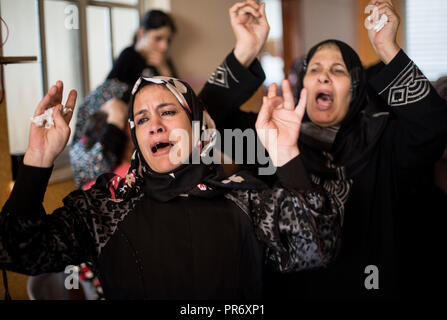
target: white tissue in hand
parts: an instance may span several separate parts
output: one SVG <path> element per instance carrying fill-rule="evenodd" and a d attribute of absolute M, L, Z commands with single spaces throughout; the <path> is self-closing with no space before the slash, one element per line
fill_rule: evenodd
<path fill-rule="evenodd" d="M 364 13 L 368 14 L 372 11 L 374 12 L 366 18 L 365 21 L 365 27 L 369 30 L 373 29 L 377 32 L 378 32 L 386 25 L 388 21 L 388 17 L 386 14 L 382 14 L 379 19 L 379 15 L 377 6 L 373 5 L 368 5 L 365 9 Z"/>
<path fill-rule="evenodd" d="M 52 116 L 54 108 L 55 107 L 51 107 L 51 108 L 45 110 L 45 112 L 38 116 L 30 118 L 32 122 L 39 126 L 43 126 L 45 123 L 45 128 L 48 129 L 55 124 Z M 67 113 L 72 111 L 72 109 L 64 107 L 63 110 L 63 115 L 66 115 Z"/>
<path fill-rule="evenodd" d="M 375 24 L 374 29 L 377 33 L 378 32 L 387 24 L 388 20 L 388 19 L 387 15 L 383 14 L 382 15 L 379 21 Z"/>

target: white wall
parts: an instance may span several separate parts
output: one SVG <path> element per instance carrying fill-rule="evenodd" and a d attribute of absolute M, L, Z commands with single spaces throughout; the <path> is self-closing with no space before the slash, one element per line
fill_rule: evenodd
<path fill-rule="evenodd" d="M 357 41 L 356 20 L 355 16 L 356 4 L 356 0 L 302 0 L 302 6 L 301 13 L 302 21 L 304 48 L 306 52 L 315 44 L 323 40 L 331 38 L 337 39 L 345 42 L 350 45 L 356 50 L 357 48 Z"/>
<path fill-rule="evenodd" d="M 180 77 L 189 82 L 196 92 L 200 89 L 217 66 L 222 62 L 225 57 L 233 48 L 235 40 L 231 27 L 229 18 L 228 9 L 237 1 L 233 0 L 170 0 L 171 13 L 175 20 L 177 27 L 177 34 L 172 46 L 172 55 L 174 63 L 177 68 Z"/>

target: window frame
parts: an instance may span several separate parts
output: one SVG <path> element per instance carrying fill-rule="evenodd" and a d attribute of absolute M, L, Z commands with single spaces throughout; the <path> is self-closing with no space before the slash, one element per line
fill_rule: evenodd
<path fill-rule="evenodd" d="M 90 6 L 104 7 L 108 9 L 109 19 L 110 19 L 109 30 L 110 39 L 113 39 L 113 27 L 112 8 L 125 8 L 138 10 L 140 20 L 144 11 L 144 0 L 137 0 L 137 4 L 133 5 L 129 4 L 92 0 L 51 0 L 56 1 L 71 3 L 75 4 L 78 8 L 79 30 L 80 34 L 81 46 L 81 56 L 82 74 L 83 92 L 85 96 L 90 90 L 88 51 L 87 18 L 87 7 Z M 46 0 L 37 0 L 37 14 L 39 29 L 39 34 L 41 65 L 42 88 L 44 93 L 48 91 L 48 67 L 46 51 L 45 30 L 45 15 L 44 4 Z M 111 48 L 112 62 L 114 55 L 114 45 L 112 40 L 111 42 Z"/>
<path fill-rule="evenodd" d="M 51 0 L 76 5 L 78 9 L 78 21 L 80 40 L 80 45 L 81 73 L 83 96 L 87 95 L 90 91 L 88 51 L 87 16 L 87 7 L 92 6 L 108 8 L 109 22 L 109 34 L 111 41 L 111 56 L 113 61 L 114 54 L 112 8 L 118 8 L 137 9 L 140 20 L 145 11 L 144 0 L 138 0 L 135 5 L 105 1 L 89 0 Z M 37 59 L 29 62 L 35 62 L 40 63 L 40 70 L 41 88 L 44 95 L 49 90 L 48 78 L 48 67 L 45 32 L 45 0 L 35 0 L 37 24 L 38 30 L 38 42 Z M 54 169 L 49 183 L 64 181 L 73 177 L 70 164 L 68 171 L 68 167 L 62 164 L 67 162 L 68 158 L 68 148 L 66 148 L 56 160 Z M 24 154 L 11 154 L 9 149 L 8 151 L 11 157 L 12 168 L 12 177 L 15 181 L 18 167 L 15 164 L 21 163 Z M 0 56 L 3 56 L 3 46 L 0 46 Z M 0 66 L 2 72 L 0 75 L 3 79 L 3 67 Z M 0 23 L 0 33 L 3 27 Z"/>

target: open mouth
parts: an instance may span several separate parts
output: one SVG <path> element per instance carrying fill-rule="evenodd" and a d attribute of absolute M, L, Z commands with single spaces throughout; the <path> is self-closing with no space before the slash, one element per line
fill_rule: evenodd
<path fill-rule="evenodd" d="M 161 150 L 163 150 L 174 145 L 175 144 L 168 141 L 166 142 L 161 141 L 152 145 L 151 148 L 152 153 L 156 154 L 157 153 Z"/>
<path fill-rule="evenodd" d="M 325 110 L 329 109 L 332 105 L 334 100 L 333 101 L 333 97 L 332 93 L 328 92 L 318 92 L 316 96 L 316 104 L 317 108 L 321 110 Z"/>

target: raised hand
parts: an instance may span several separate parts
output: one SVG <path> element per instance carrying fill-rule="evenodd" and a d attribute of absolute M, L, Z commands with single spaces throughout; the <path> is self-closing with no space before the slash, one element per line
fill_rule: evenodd
<path fill-rule="evenodd" d="M 47 129 L 43 126 L 39 126 L 34 123 L 31 123 L 28 147 L 24 157 L 24 164 L 37 167 L 51 167 L 55 159 L 64 149 L 68 141 L 71 129 L 68 125 L 72 117 L 77 95 L 75 90 L 70 91 L 65 107 L 72 110 L 64 115 L 62 112 L 63 107 L 62 104 L 63 85 L 62 81 L 58 81 L 56 85 L 52 86 L 48 92 L 40 102 L 34 114 L 36 116 L 43 114 L 45 110 L 54 106 L 54 108 L 52 116 L 54 120 L 54 125 Z"/>
<path fill-rule="evenodd" d="M 263 47 L 268 35 L 270 28 L 267 21 L 265 11 L 265 3 L 259 4 L 253 0 L 246 1 L 238 2 L 229 9 L 231 25 L 236 38 L 236 43 L 234 51 L 235 58 L 245 67 L 247 67 L 252 63 Z"/>
<path fill-rule="evenodd" d="M 371 0 L 368 4 L 377 6 L 379 13 L 379 17 L 385 14 L 388 18 L 388 22 L 378 33 L 374 29 L 368 30 L 368 36 L 371 43 L 374 49 L 382 61 L 387 64 L 393 59 L 400 49 L 397 43 L 397 33 L 400 22 L 400 19 L 396 12 L 391 0 Z"/>
<path fill-rule="evenodd" d="M 268 96 L 263 98 L 263 103 L 256 122 L 256 129 L 260 140 L 268 152 L 273 163 L 276 167 L 280 167 L 298 155 L 299 155 L 298 140 L 300 128 L 307 102 L 307 89 L 302 89 L 299 102 L 295 108 L 294 103 L 294 99 L 288 79 L 283 81 L 281 85 L 284 97 L 276 96 L 276 84 L 272 84 L 268 90 Z"/>

